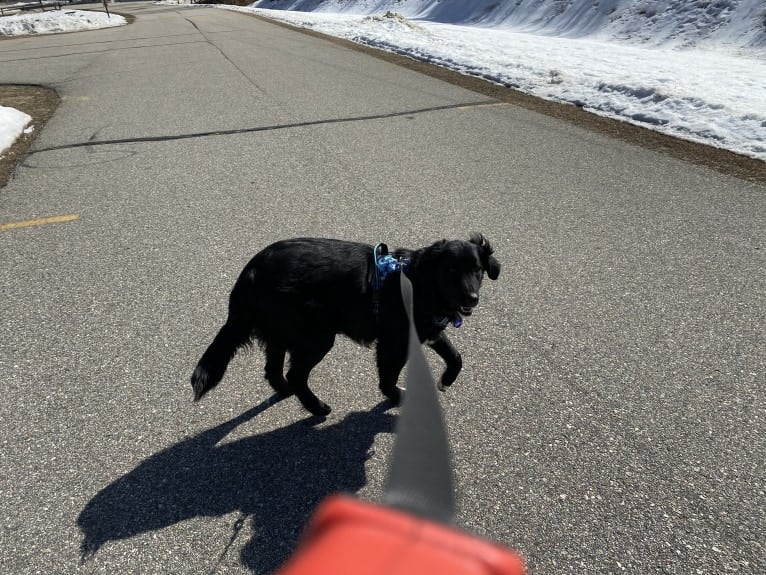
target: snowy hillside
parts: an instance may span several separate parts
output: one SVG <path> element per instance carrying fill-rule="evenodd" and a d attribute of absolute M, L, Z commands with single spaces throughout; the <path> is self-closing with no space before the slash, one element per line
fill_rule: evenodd
<path fill-rule="evenodd" d="M 451 69 L 547 99 L 574 104 L 590 112 L 766 161 L 766 0 L 260 0 L 244 10 Z"/>
<path fill-rule="evenodd" d="M 572 38 L 589 37 L 600 40 L 616 40 L 652 46 L 706 47 L 725 46 L 744 48 L 766 48 L 766 1 L 762 0 L 397 0 L 259 0 L 252 6 L 269 9 L 358 14 L 372 14 L 389 11 L 398 13 L 408 18 L 455 24 L 496 27 L 511 27 L 517 31 Z"/>

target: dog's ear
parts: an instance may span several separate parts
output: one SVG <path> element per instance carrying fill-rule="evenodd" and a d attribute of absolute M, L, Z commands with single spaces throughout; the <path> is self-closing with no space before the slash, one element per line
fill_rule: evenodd
<path fill-rule="evenodd" d="M 479 250 L 479 255 L 482 265 L 490 280 L 496 280 L 499 276 L 501 266 L 497 259 L 493 257 L 493 249 L 484 235 L 480 233 L 472 233 L 470 237 L 469 241 L 477 246 Z"/>
<path fill-rule="evenodd" d="M 497 259 L 490 255 L 488 258 L 487 264 L 485 267 L 489 279 L 493 280 L 497 280 L 500 272 L 501 266 Z"/>

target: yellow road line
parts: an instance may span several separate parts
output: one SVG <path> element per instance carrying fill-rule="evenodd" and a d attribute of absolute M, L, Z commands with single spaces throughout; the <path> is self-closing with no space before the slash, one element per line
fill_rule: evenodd
<path fill-rule="evenodd" d="M 0 231 L 34 226 L 45 225 L 53 223 L 57 223 L 66 222 L 78 219 L 80 215 L 74 214 L 66 215 L 43 218 L 0 224 Z"/>

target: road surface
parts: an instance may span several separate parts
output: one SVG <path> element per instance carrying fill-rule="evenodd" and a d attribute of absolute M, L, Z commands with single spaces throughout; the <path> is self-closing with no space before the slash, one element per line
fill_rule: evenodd
<path fill-rule="evenodd" d="M 114 6 L 137 19 L 124 28 L 0 41 L 2 82 L 52 85 L 63 101 L 11 182 L 0 191 L 0 224 L 57 218 L 0 231 L 1 521 L 0 570 L 4 573 L 269 573 L 288 556 L 317 501 L 338 490 L 377 502 L 383 488 L 396 413 L 377 391 L 373 353 L 342 340 L 313 373 L 313 390 L 335 409 L 325 422 L 310 419 L 294 398 L 271 404 L 260 353 L 238 355 L 219 388 L 195 405 L 187 378 L 225 317 L 227 294 L 241 268 L 255 252 L 278 238 L 313 234 L 410 248 L 479 231 L 489 236 L 504 267 L 498 282 L 486 282 L 478 312 L 451 335 L 466 363 L 458 382 L 441 397 L 454 451 L 461 527 L 519 549 L 533 573 L 763 573 L 766 569 L 764 479 L 764 328 L 766 321 L 764 238 L 766 188 L 488 97 L 330 42 L 238 13 L 135 3 Z"/>

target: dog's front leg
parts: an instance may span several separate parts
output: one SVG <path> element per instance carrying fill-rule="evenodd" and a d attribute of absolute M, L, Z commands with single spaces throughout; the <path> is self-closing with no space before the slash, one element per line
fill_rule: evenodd
<path fill-rule="evenodd" d="M 426 343 L 446 362 L 446 368 L 438 385 L 439 389 L 443 391 L 455 381 L 462 368 L 462 358 L 460 354 L 454 346 L 449 340 L 444 332 L 441 332 L 436 338 Z"/>

